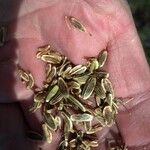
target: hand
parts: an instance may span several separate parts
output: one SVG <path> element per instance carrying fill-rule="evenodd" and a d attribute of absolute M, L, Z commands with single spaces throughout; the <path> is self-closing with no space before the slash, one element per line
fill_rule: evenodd
<path fill-rule="evenodd" d="M 7 1 L 1 1 L 0 10 L 6 15 L 0 16 L 1 22 L 5 22 L 8 28 L 7 35 L 7 42 L 1 49 L 0 61 L 1 59 L 1 71 L 0 78 L 1 84 L 0 89 L 1 103 L 12 103 L 19 101 L 22 108 L 25 119 L 30 128 L 40 131 L 40 127 L 39 123 L 41 120 L 40 112 L 31 115 L 28 111 L 28 107 L 32 102 L 32 92 L 25 89 L 21 82 L 14 75 L 17 69 L 17 63 L 23 68 L 32 72 L 38 86 L 41 87 L 45 77 L 44 70 L 44 64 L 37 60 L 35 56 L 38 47 L 49 43 L 55 47 L 56 49 L 64 54 L 75 64 L 84 63 L 84 57 L 88 57 L 97 56 L 101 50 L 107 48 L 109 54 L 107 63 L 105 69 L 110 73 L 110 77 L 114 87 L 117 97 L 121 97 L 126 100 L 129 96 L 134 98 L 127 105 L 128 110 L 122 110 L 118 116 L 117 120 L 121 134 L 127 146 L 132 147 L 138 147 L 150 143 L 149 130 L 149 115 L 150 113 L 147 107 L 149 103 L 148 98 L 150 98 L 148 91 L 150 88 L 150 71 L 144 55 L 142 46 L 138 37 L 130 11 L 127 4 L 124 0 L 113 0 L 109 1 L 105 0 L 86 0 L 82 1 L 64 0 L 60 1 L 56 0 L 30 1 L 19 1 L 15 0 L 12 7 L 10 9 Z M 66 15 L 75 17 L 83 22 L 87 29 L 92 35 L 86 34 L 73 29 L 69 29 L 64 19 Z M 51 147 L 53 145 L 48 145 L 47 147 Z M 104 138 L 104 136 L 100 136 L 100 138 Z M 8 12 L 8 9 L 13 10 Z"/>

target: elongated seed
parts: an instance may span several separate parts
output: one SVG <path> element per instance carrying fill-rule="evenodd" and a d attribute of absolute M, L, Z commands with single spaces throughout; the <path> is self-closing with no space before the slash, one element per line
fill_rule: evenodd
<path fill-rule="evenodd" d="M 58 116 L 55 117 L 55 123 L 56 125 L 60 130 L 61 126 L 61 118 Z"/>
<path fill-rule="evenodd" d="M 80 100 L 78 100 L 74 97 L 71 95 L 70 94 L 68 100 L 71 100 L 69 101 L 75 105 L 75 106 L 79 108 L 84 112 L 86 111 L 86 108 L 78 101 Z"/>
<path fill-rule="evenodd" d="M 114 115 L 113 117 L 114 114 L 113 114 L 111 106 L 106 106 L 103 111 L 103 116 L 105 120 L 105 124 L 106 122 L 107 126 L 111 126 L 113 122 L 114 117 L 113 119 Z"/>
<path fill-rule="evenodd" d="M 96 83 L 96 78 L 94 77 L 90 77 L 87 81 L 84 86 L 81 94 L 82 98 L 86 100 L 87 99 L 91 96 L 94 90 Z"/>
<path fill-rule="evenodd" d="M 71 115 L 70 119 L 73 121 L 82 122 L 89 122 L 93 120 L 93 116 L 89 114 L 85 113 L 81 114 L 75 114 Z"/>
<path fill-rule="evenodd" d="M 71 88 L 76 89 L 80 89 L 80 85 L 77 81 L 73 81 L 73 80 L 69 82 L 68 81 L 68 86 Z"/>
<path fill-rule="evenodd" d="M 49 104 L 54 105 L 60 102 L 61 101 L 63 101 L 63 98 L 64 96 L 59 90 L 51 99 L 49 102 Z"/>
<path fill-rule="evenodd" d="M 50 92 L 49 90 L 48 94 L 46 98 L 46 102 L 48 102 L 52 99 L 53 95 L 54 97 L 57 92 L 58 92 L 59 88 L 58 85 L 54 85 L 51 89 L 50 87 Z"/>
<path fill-rule="evenodd" d="M 74 67 L 69 71 L 71 72 L 69 72 L 71 76 L 76 74 L 76 75 L 84 73 L 86 71 L 87 67 L 82 65 L 78 65 Z"/>
<path fill-rule="evenodd" d="M 50 45 L 46 45 L 46 46 L 38 48 L 38 51 L 36 55 L 37 58 L 41 58 L 42 55 L 46 55 L 49 54 L 51 46 Z"/>
<path fill-rule="evenodd" d="M 21 69 L 19 69 L 18 72 L 18 74 L 20 78 L 22 81 L 23 82 L 27 83 L 29 80 L 29 74 Z"/>
<path fill-rule="evenodd" d="M 48 83 L 52 82 L 52 81 L 56 75 L 57 74 L 56 67 L 54 65 L 51 69 L 51 70 L 47 76 L 46 82 L 47 81 Z"/>
<path fill-rule="evenodd" d="M 97 82 L 94 90 L 96 94 L 100 99 L 104 99 L 106 96 L 106 91 L 104 87 L 103 80 L 103 78 L 100 82 L 100 84 L 98 80 Z"/>
<path fill-rule="evenodd" d="M 55 119 L 51 114 L 47 113 L 45 113 L 44 116 L 44 120 L 48 127 L 53 130 L 55 131 L 57 128 L 55 121 Z"/>
<path fill-rule="evenodd" d="M 45 124 L 43 124 L 42 127 L 45 138 L 48 143 L 51 143 L 52 141 L 52 134 L 50 130 L 49 130 L 47 125 Z"/>
<path fill-rule="evenodd" d="M 99 67 L 99 63 L 96 58 L 94 58 L 90 59 L 90 63 L 89 61 L 90 64 L 89 69 L 92 73 L 95 69 L 96 71 Z"/>
<path fill-rule="evenodd" d="M 83 26 L 79 20 L 71 16 L 65 16 L 65 19 L 68 20 L 69 20 L 70 25 L 71 25 L 75 28 L 82 32 L 86 32 L 86 28 Z"/>
<path fill-rule="evenodd" d="M 43 103 L 46 96 L 46 92 L 42 91 L 37 92 L 34 96 L 34 102 L 39 102 Z"/>
<path fill-rule="evenodd" d="M 66 83 L 63 78 L 59 77 L 58 80 L 58 84 L 60 92 L 66 97 L 70 96 L 69 95 L 69 89 Z"/>
<path fill-rule="evenodd" d="M 104 128 L 99 124 L 97 124 L 93 126 L 90 130 L 86 131 L 87 134 L 93 134 L 98 132 L 102 130 Z"/>
<path fill-rule="evenodd" d="M 99 67 L 103 67 L 106 61 L 107 57 L 107 55 L 108 55 L 106 50 L 103 50 L 99 55 L 98 57 Z"/>
<path fill-rule="evenodd" d="M 62 58 L 61 56 L 57 56 L 57 55 L 54 56 L 50 54 L 51 55 L 43 55 L 41 56 L 41 60 L 42 60 L 48 63 L 55 64 L 59 64 L 61 62 Z"/>
<path fill-rule="evenodd" d="M 29 73 L 29 81 L 27 83 L 27 89 L 32 89 L 34 85 L 35 81 L 34 83 L 34 79 L 31 73 Z"/>
<path fill-rule="evenodd" d="M 106 90 L 107 91 L 111 93 L 113 98 L 114 98 L 114 91 L 111 83 L 109 79 L 105 78 L 103 80 L 104 86 Z"/>
<path fill-rule="evenodd" d="M 85 74 L 85 75 L 77 77 L 73 77 L 73 80 L 77 81 L 80 85 L 85 84 L 87 80 L 89 77 L 89 75 Z"/>
<path fill-rule="evenodd" d="M 65 129 L 66 131 L 64 132 L 72 132 L 73 128 L 73 124 L 71 120 L 66 114 L 65 112 L 61 112 L 62 115 L 64 119 L 65 125 Z"/>

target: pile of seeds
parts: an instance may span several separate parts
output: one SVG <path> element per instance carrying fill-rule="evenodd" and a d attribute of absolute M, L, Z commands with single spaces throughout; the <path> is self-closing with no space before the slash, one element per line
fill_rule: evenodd
<path fill-rule="evenodd" d="M 117 100 L 114 95 L 113 87 L 109 79 L 109 74 L 102 69 L 106 61 L 107 57 L 107 51 L 105 50 L 102 51 L 97 58 L 87 58 L 87 63 L 84 65 L 75 65 L 72 63 L 64 56 L 53 49 L 49 45 L 41 48 L 40 47 L 36 57 L 46 63 L 46 79 L 43 88 L 38 91 L 34 83 L 34 79 L 30 72 L 26 72 L 21 69 L 19 70 L 19 74 L 22 81 L 26 84 L 27 88 L 34 90 L 34 96 L 33 105 L 30 111 L 34 112 L 40 108 L 42 109 L 43 121 L 42 127 L 43 129 L 43 138 L 50 144 L 52 140 L 52 133 L 58 130 L 62 131 L 62 136 L 61 141 L 59 145 L 59 150 L 89 150 L 93 147 L 98 147 L 98 141 L 96 133 L 101 130 L 105 127 L 109 127 L 113 125 L 115 117 L 118 108 L 117 104 Z"/>

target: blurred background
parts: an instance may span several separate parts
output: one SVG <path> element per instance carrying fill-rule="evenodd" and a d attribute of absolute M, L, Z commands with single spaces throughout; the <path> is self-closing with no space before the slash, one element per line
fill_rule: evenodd
<path fill-rule="evenodd" d="M 132 13 L 135 21 L 136 26 L 142 42 L 143 46 L 145 50 L 145 53 L 147 57 L 147 59 L 150 65 L 150 0 L 128 0 L 129 4 L 131 8 Z"/>

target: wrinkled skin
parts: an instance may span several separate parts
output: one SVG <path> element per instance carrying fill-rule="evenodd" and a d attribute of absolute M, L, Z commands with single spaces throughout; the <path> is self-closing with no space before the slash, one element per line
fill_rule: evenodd
<path fill-rule="evenodd" d="M 123 102 L 129 101 L 126 104 L 126 109 L 120 107 L 120 112 L 117 118 L 117 126 L 125 143 L 132 150 L 142 150 L 147 144 L 147 149 L 150 149 L 148 145 L 150 142 L 150 112 L 149 108 L 150 102 L 150 70 L 145 58 L 141 44 L 135 28 L 131 13 L 125 0 L 38 0 L 21 0 L 23 1 L 15 0 L 0 0 L 0 25 L 5 25 L 8 27 L 7 36 L 7 42 L 4 46 L 0 48 L 0 122 L 0 149 L 5 150 L 17 150 L 24 149 L 29 150 L 38 149 L 39 144 L 27 140 L 24 135 L 27 128 L 29 128 L 37 131 L 41 131 L 40 126 L 41 118 L 40 111 L 37 111 L 34 115 L 28 112 L 29 105 L 32 104 L 32 91 L 24 89 L 25 88 L 16 76 L 17 64 L 19 64 L 24 70 L 30 70 L 34 77 L 38 86 L 41 87 L 45 77 L 44 70 L 44 64 L 35 58 L 37 47 L 50 43 L 54 47 L 63 54 L 67 56 L 73 63 L 78 64 L 85 62 L 85 57 L 97 56 L 101 50 L 107 48 L 109 54 L 107 63 L 105 69 L 110 73 L 110 77 L 114 87 L 117 96 L 123 98 Z M 69 29 L 64 20 L 65 15 L 73 16 L 80 19 L 86 27 L 87 31 L 93 35 L 91 36 L 74 29 Z M 44 150 L 51 149 L 55 149 L 61 135 L 57 134 L 54 137 L 53 143 L 49 145 L 43 143 L 40 147 Z M 109 130 L 105 129 L 99 135 L 99 142 L 102 143 L 109 134 Z M 96 150 L 100 149 L 105 150 L 104 143 Z M 115 126 L 112 131 L 117 134 L 118 130 Z"/>

